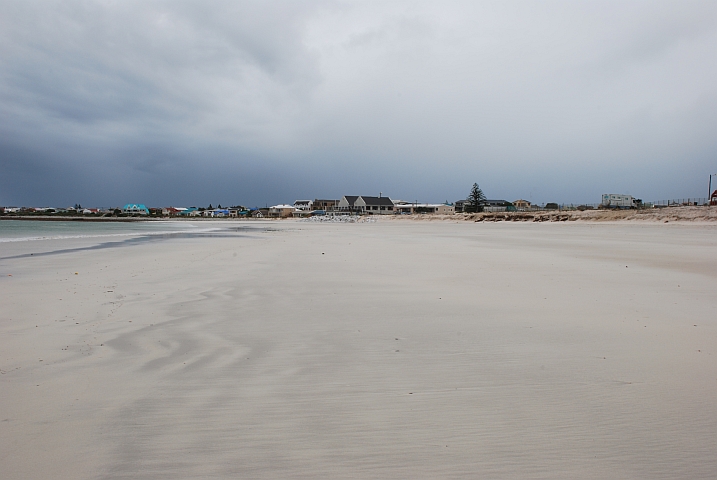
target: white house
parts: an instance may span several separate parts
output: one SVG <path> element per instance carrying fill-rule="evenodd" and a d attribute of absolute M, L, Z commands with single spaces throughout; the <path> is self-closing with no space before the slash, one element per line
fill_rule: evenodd
<path fill-rule="evenodd" d="M 291 217 L 296 210 L 294 206 L 281 204 L 282 205 L 276 205 L 269 208 L 269 216 L 277 218 L 284 218 Z"/>
<path fill-rule="evenodd" d="M 615 208 L 631 208 L 635 207 L 635 200 L 632 196 L 628 195 L 618 194 L 603 194 L 601 203 L 604 207 Z"/>
<path fill-rule="evenodd" d="M 293 205 L 296 210 L 301 211 L 311 211 L 313 208 L 313 202 L 310 200 L 296 200 Z"/>
<path fill-rule="evenodd" d="M 338 210 L 349 213 L 366 214 L 395 214 L 394 202 L 389 197 L 357 196 L 343 196 L 338 205 Z"/>
<path fill-rule="evenodd" d="M 453 205 L 445 204 L 412 203 L 411 203 L 403 203 L 395 205 L 397 213 L 401 213 L 414 214 L 418 213 L 431 214 L 455 214 L 455 208 Z"/>
<path fill-rule="evenodd" d="M 352 212 L 356 211 L 357 207 L 356 208 L 355 202 L 358 200 L 359 196 L 343 196 L 339 201 L 337 205 L 337 209 L 344 212 Z"/>

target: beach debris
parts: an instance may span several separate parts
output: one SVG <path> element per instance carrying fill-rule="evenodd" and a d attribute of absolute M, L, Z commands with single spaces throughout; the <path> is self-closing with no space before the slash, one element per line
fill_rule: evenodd
<path fill-rule="evenodd" d="M 78 275 L 78 272 L 73 273 L 76 275 Z"/>

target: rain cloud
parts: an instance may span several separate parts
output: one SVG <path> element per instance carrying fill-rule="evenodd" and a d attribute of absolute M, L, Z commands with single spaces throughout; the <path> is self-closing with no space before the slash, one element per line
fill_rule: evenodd
<path fill-rule="evenodd" d="M 422 2 L 96 1 L 48 1 L 4 1 L 0 15 L 0 204 L 113 206 L 133 202 L 161 205 L 241 204 L 251 206 L 290 202 L 298 198 L 337 198 L 345 194 L 387 195 L 405 200 L 438 201 L 462 199 L 477 181 L 489 197 L 540 202 L 598 203 L 601 192 L 626 193 L 649 200 L 706 195 L 708 173 L 717 173 L 717 5 L 713 2 Z"/>

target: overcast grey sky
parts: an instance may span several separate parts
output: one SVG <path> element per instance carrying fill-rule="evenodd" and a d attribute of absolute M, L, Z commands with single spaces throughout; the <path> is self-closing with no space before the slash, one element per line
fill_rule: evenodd
<path fill-rule="evenodd" d="M 717 3 L 713 1 L 529 1 L 292 2 L 242 1 L 47 1 L 7 0 L 0 2 L 0 205 L 118 205 L 130 202 L 164 205 L 244 204 L 250 206 L 290 202 L 300 198 L 338 198 L 343 194 L 386 195 L 402 200 L 451 201 L 465 197 L 476 181 L 490 199 L 599 203 L 601 193 L 627 193 L 648 200 L 707 195 L 708 173 L 717 173 Z"/>

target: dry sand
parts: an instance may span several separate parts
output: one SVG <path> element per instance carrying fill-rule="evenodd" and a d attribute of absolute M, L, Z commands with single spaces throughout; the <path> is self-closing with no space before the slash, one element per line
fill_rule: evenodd
<path fill-rule="evenodd" d="M 255 222 L 246 234 L 234 237 L 184 238 L 26 257 L 16 255 L 89 246 L 92 240 L 60 240 L 0 245 L 0 462 L 3 479 L 88 478 L 626 478 L 715 478 L 717 461 L 717 226 L 656 224 L 379 222 L 366 224 L 314 224 L 291 221 L 272 224 L 268 232 Z"/>

